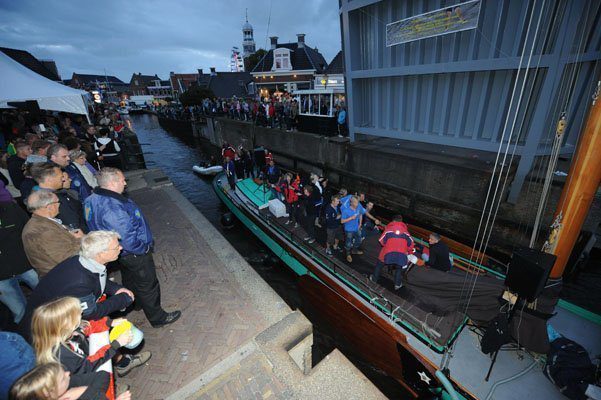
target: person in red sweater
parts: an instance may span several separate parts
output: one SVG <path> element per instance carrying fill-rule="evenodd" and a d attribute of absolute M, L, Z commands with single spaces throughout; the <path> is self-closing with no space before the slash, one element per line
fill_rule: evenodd
<path fill-rule="evenodd" d="M 224 142 L 222 146 L 222 150 L 221 154 L 224 161 L 226 157 L 229 157 L 229 160 L 234 160 L 236 153 L 235 149 L 229 143 L 225 142 Z"/>
<path fill-rule="evenodd" d="M 374 282 L 378 282 L 383 265 L 392 265 L 396 266 L 394 280 L 395 290 L 402 288 L 402 276 L 403 270 L 407 268 L 408 262 L 408 257 L 413 254 L 414 248 L 414 243 L 412 238 L 408 231 L 406 224 L 404 223 L 401 215 L 397 215 L 393 219 L 385 228 L 379 240 L 382 246 L 373 275 L 369 278 Z"/>
<path fill-rule="evenodd" d="M 286 208 L 286 211 L 289 216 L 288 220 L 285 224 L 287 225 L 294 222 L 298 223 L 298 217 L 299 203 L 298 203 L 300 191 L 297 179 L 293 181 L 293 177 L 291 173 L 286 173 L 281 181 L 275 188 L 276 191 L 282 194 Z"/>

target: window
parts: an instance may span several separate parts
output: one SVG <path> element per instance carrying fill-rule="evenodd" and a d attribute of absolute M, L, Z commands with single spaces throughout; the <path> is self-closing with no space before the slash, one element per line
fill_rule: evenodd
<path fill-rule="evenodd" d="M 272 70 L 274 71 L 281 70 L 293 70 L 290 61 L 290 50 L 286 48 L 279 48 L 274 50 L 273 54 L 274 58 L 274 62 Z"/>
<path fill-rule="evenodd" d="M 300 93 L 296 98 L 299 104 L 299 110 L 301 115 L 329 117 L 333 117 L 336 109 L 332 106 L 333 104 L 335 94 L 331 93 L 317 93 L 310 91 L 305 91 L 309 93 Z"/>

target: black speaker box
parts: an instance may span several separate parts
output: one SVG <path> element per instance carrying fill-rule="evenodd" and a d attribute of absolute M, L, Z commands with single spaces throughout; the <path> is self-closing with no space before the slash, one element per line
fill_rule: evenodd
<path fill-rule="evenodd" d="M 535 300 L 541 293 L 544 288 L 556 259 L 555 255 L 549 254 L 538 250 L 527 248 L 521 248 L 514 251 L 508 270 L 505 281 L 505 285 L 513 292 L 517 293 L 520 297 L 530 302 Z"/>

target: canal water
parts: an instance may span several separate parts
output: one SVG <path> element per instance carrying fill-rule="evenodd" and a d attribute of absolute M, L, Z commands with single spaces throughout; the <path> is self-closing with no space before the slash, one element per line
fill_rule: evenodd
<path fill-rule="evenodd" d="M 189 135 L 165 131 L 159 124 L 156 115 L 130 115 L 133 127 L 143 147 L 147 168 L 159 168 L 167 174 L 177 188 L 223 235 L 260 275 L 284 300 L 292 309 L 298 309 L 302 306 L 296 282 L 296 275 L 291 271 L 239 222 L 235 221 L 234 226 L 227 229 L 221 225 L 221 216 L 229 211 L 221 202 L 212 188 L 211 179 L 203 177 L 192 172 L 192 167 L 206 161 L 219 150 L 208 143 L 194 138 Z M 335 348 L 339 348 L 364 374 L 389 398 L 404 398 L 402 386 L 375 368 L 357 358 L 354 354 L 335 339 L 336 332 L 332 332 L 330 327 L 321 325 L 312 320 L 314 327 L 313 361 L 315 364 Z"/>

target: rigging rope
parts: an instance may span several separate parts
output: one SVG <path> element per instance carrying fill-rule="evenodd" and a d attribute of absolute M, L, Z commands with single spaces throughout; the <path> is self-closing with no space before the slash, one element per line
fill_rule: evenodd
<path fill-rule="evenodd" d="M 523 99 L 533 54 L 535 49 L 543 13 L 545 9 L 546 0 L 544 0 L 541 7 L 528 59 L 518 99 L 517 107 L 516 106 L 507 144 L 495 190 L 491 203 L 492 205 L 496 200 L 496 205 L 492 206 L 489 212 L 489 219 L 491 215 L 493 207 L 495 209 L 490 222 L 487 219 L 487 225 L 485 226 L 483 239 L 476 255 L 476 262 L 482 262 L 490 240 L 505 188 L 506 187 L 509 174 L 519 139 L 519 131 L 515 140 L 511 157 L 509 164 L 506 168 L 506 174 L 500 191 L 498 190 L 501 182 L 501 178 L 507 157 L 512 138 L 514 136 L 515 126 L 518 117 L 521 104 Z M 476 274 L 472 280 L 472 285 L 467 300 L 464 313 L 466 314 L 469 307 L 479 274 Z M 524 52 L 528 41 L 528 33 L 526 33 L 526 38 L 524 44 Z M 507 116 L 508 120 L 512 108 L 509 108 Z M 533 7 L 532 14 L 534 14 L 535 7 Z M 516 83 L 518 79 L 516 76 Z"/>
<path fill-rule="evenodd" d="M 587 10 L 585 13 L 585 21 L 582 25 L 582 33 L 579 39 L 576 56 L 570 74 L 571 75 L 568 86 L 568 95 L 564 101 L 562 114 L 567 115 L 571 110 L 571 106 L 579 78 L 582 69 L 581 58 L 583 55 L 583 50 L 586 45 L 585 37 L 587 30 L 588 23 L 591 12 L 592 1 L 589 1 Z M 539 212 L 537 212 L 537 221 L 535 221 L 535 229 L 533 229 L 530 246 L 533 247 L 538 237 L 540 228 L 540 224 L 536 224 L 542 217 L 542 213 L 548 201 L 550 194 L 549 189 L 553 180 L 553 176 L 561 148 L 561 144 L 563 137 L 563 131 L 561 135 L 556 135 L 554 143 L 554 148 L 551 150 L 556 152 L 551 156 L 556 158 L 550 158 L 544 185 L 544 197 L 542 194 L 539 204 Z M 571 176 L 566 179 L 566 190 L 569 190 L 572 183 Z M 584 114 L 579 128 L 581 129 L 584 119 Z M 574 154 L 576 158 L 572 161 L 577 161 L 578 154 Z M 562 207 L 562 204 L 558 204 L 558 209 Z M 553 221 L 556 222 L 560 223 L 560 221 Z"/>
<path fill-rule="evenodd" d="M 502 162 L 499 164 L 511 113 L 526 51 L 533 19 L 536 8 L 537 1 L 535 0 L 531 11 L 516 77 L 513 87 L 510 101 L 501 136 L 495 162 L 493 169 L 491 181 L 488 188 L 475 240 L 470 256 L 470 262 L 474 261 L 474 255 L 476 255 L 476 262 L 481 262 L 484 258 L 483 250 L 485 250 L 489 242 L 485 239 L 490 225 L 490 234 L 492 230 L 498 209 L 498 206 L 492 218 L 494 206 L 506 161 L 516 120 L 519 113 L 519 109 L 522 99 L 537 38 L 543 11 L 546 0 L 544 0 L 540 12 L 532 45 L 519 95 L 518 103 L 515 109 L 515 115 L 510 132 L 509 139 L 505 148 Z M 479 274 L 474 274 L 473 279 L 468 272 L 464 278 L 460 295 L 460 305 L 464 298 L 466 287 L 470 288 L 466 297 L 465 305 L 463 315 L 466 315 Z M 443 356 L 441 363 L 441 369 L 447 369 L 451 359 L 456 343 L 455 342 Z M 492 188 L 496 180 L 496 184 L 494 194 L 490 197 Z M 488 208 L 488 215 L 483 227 L 484 218 Z M 476 267 L 468 266 L 468 271 L 472 269 L 475 271 Z M 496 174 L 498 166 L 500 166 L 498 178 Z M 479 236 L 482 231 L 482 237 Z"/>

